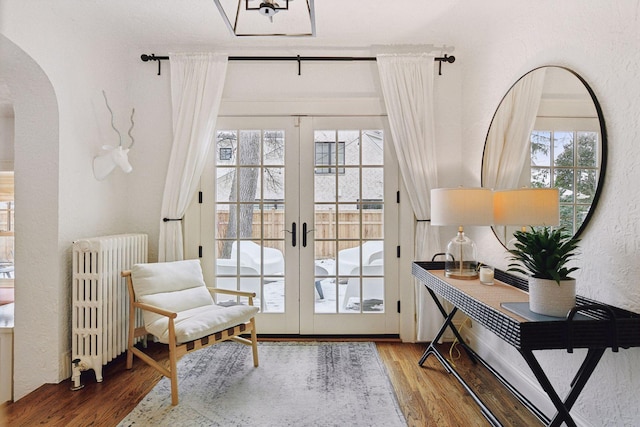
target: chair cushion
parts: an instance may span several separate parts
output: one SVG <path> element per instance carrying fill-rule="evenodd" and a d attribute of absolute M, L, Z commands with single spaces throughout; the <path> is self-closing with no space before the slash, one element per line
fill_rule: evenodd
<path fill-rule="evenodd" d="M 204 281 L 199 259 L 169 262 L 140 264 L 134 265 L 131 270 L 132 282 L 137 301 L 178 313 L 175 323 L 177 344 L 194 340 L 248 321 L 259 311 L 258 307 L 240 305 L 225 307 L 216 305 Z M 146 331 L 156 336 L 161 343 L 168 343 L 168 318 L 143 309 L 143 317 Z"/>
<path fill-rule="evenodd" d="M 131 270 L 133 287 L 137 300 L 172 312 L 180 312 L 203 306 L 210 306 L 214 304 L 213 299 L 205 284 L 199 260 L 186 260 L 182 261 L 141 264 L 134 265 Z M 147 311 L 142 311 L 146 327 L 164 316 Z"/>
<path fill-rule="evenodd" d="M 179 344 L 201 338 L 214 333 L 219 332 L 239 324 L 247 322 L 259 311 L 258 307 L 253 306 L 239 305 L 224 307 L 213 304 L 208 306 L 203 306 L 180 312 L 175 320 L 176 340 L 177 344 Z M 146 330 L 157 337 L 159 341 L 165 344 L 169 342 L 168 329 L 168 319 L 163 317 L 150 324 L 146 325 Z"/>
<path fill-rule="evenodd" d="M 195 287 L 204 287 L 205 285 L 199 260 L 182 260 L 184 261 L 164 262 L 139 264 L 135 264 L 131 270 L 135 293 L 137 297 L 164 292 L 172 292 Z"/>

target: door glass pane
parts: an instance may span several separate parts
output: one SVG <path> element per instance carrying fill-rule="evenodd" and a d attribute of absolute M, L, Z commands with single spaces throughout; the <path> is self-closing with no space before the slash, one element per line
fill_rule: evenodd
<path fill-rule="evenodd" d="M 235 227 L 237 223 L 237 210 L 235 209 L 231 210 L 230 204 L 219 204 L 221 203 L 215 205 L 216 217 L 216 235 L 220 238 L 228 236 L 236 236 L 237 234 Z M 230 247 L 225 256 L 222 256 L 222 249 L 223 241 L 217 241 L 218 253 L 218 258 L 228 258 L 230 253 Z M 229 226 L 234 229 L 229 230 Z"/>
<path fill-rule="evenodd" d="M 359 205 L 355 204 L 350 204 L 342 203 L 338 205 L 338 214 L 336 219 L 337 223 L 338 239 L 339 239 L 338 244 L 341 249 L 345 249 L 344 245 L 348 247 L 356 246 L 356 243 L 360 240 L 353 240 L 361 238 L 360 227 L 360 212 Z"/>
<path fill-rule="evenodd" d="M 253 292 L 256 296 L 254 304 L 259 305 L 263 313 L 284 312 L 284 213 L 285 209 L 284 190 L 284 130 L 259 130 L 222 130 L 218 132 L 216 142 L 218 163 L 216 186 L 216 224 L 215 231 L 216 251 L 215 284 L 223 288 Z M 218 302 L 247 304 L 248 297 L 228 297 L 218 298 Z"/>
<path fill-rule="evenodd" d="M 338 140 L 344 144 L 344 164 L 348 165 L 352 165 L 359 166 L 361 162 L 360 159 L 360 150 L 361 146 L 360 141 L 360 132 L 356 130 L 349 130 L 345 131 L 338 131 Z"/>
<path fill-rule="evenodd" d="M 383 231 L 383 224 L 384 212 L 382 204 L 380 208 L 373 208 L 375 207 L 368 208 L 366 207 L 362 209 L 362 233 L 364 239 L 380 239 L 384 238 Z"/>
<path fill-rule="evenodd" d="M 216 200 L 218 203 L 223 202 L 227 202 L 232 199 L 231 195 L 231 191 L 236 188 L 236 169 L 227 167 L 218 167 L 216 171 Z M 232 200 L 235 200 L 235 195 L 234 195 Z"/>
<path fill-rule="evenodd" d="M 314 223 L 315 227 L 314 232 L 316 240 L 326 241 L 332 239 L 326 247 L 335 247 L 334 239 L 337 237 L 337 220 L 335 205 L 321 205 L 317 204 L 316 207 Z M 323 250 L 318 254 L 321 256 L 329 252 Z M 335 259 L 335 253 L 332 252 L 333 259 Z"/>
<path fill-rule="evenodd" d="M 384 185 L 383 178 L 383 169 L 380 167 L 368 167 L 362 169 L 362 189 L 363 203 L 365 203 L 365 208 L 370 207 L 381 207 L 383 196 Z"/>
<path fill-rule="evenodd" d="M 261 132 L 257 130 L 249 131 L 243 130 L 240 133 L 239 154 L 239 165 L 255 165 L 260 164 L 261 148 Z"/>
<path fill-rule="evenodd" d="M 323 130 L 314 132 L 315 155 L 314 191 L 315 209 L 314 233 L 315 237 L 315 313 L 365 313 L 383 312 L 384 305 L 383 208 L 384 201 L 383 158 L 383 132 L 379 130 Z"/>
<path fill-rule="evenodd" d="M 358 168 L 349 167 L 344 169 L 344 173 L 338 175 L 338 202 L 356 202 L 360 200 L 360 169 Z"/>
<path fill-rule="evenodd" d="M 315 202 L 330 202 L 335 203 L 336 199 L 336 173 L 330 174 L 326 172 L 327 168 L 317 168 L 315 170 Z"/>
<path fill-rule="evenodd" d="M 281 130 L 264 131 L 264 165 L 279 165 L 284 166 L 284 144 L 285 132 Z"/>
<path fill-rule="evenodd" d="M 316 215 L 316 221 L 315 226 L 316 230 L 315 251 L 315 268 L 314 277 L 315 313 L 335 313 L 337 309 L 336 305 L 338 293 L 335 276 L 336 243 L 335 239 L 323 234 L 324 238 L 319 238 L 318 232 L 325 233 L 328 228 L 325 224 L 334 222 L 335 216 L 335 210 L 321 215 Z M 319 221 L 319 218 L 328 218 L 332 217 L 326 222 Z"/>
<path fill-rule="evenodd" d="M 227 166 L 236 164 L 237 142 L 237 131 L 219 131 L 216 135 L 216 162 L 218 166 Z"/>
<path fill-rule="evenodd" d="M 362 135 L 362 158 L 363 156 L 362 165 L 383 165 L 384 154 L 383 147 L 383 133 L 379 130 L 365 130 Z"/>

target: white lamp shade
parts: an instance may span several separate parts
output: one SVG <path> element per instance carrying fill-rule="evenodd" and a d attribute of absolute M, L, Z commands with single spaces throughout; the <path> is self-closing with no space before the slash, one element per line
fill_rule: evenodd
<path fill-rule="evenodd" d="M 494 220 L 496 225 L 533 226 L 554 226 L 559 224 L 559 194 L 557 188 L 524 188 L 520 189 L 494 191 Z"/>
<path fill-rule="evenodd" d="M 469 188 L 460 187 L 456 188 L 440 188 L 431 190 L 431 225 L 441 226 L 450 225 L 464 226 L 471 225 L 489 225 L 493 224 L 493 193 L 490 189 L 484 188 Z"/>

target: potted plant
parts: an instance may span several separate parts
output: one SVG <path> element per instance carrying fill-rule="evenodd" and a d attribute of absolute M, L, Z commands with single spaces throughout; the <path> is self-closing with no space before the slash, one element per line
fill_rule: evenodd
<path fill-rule="evenodd" d="M 507 271 L 515 271 L 529 276 L 529 298 L 530 310 L 535 313 L 564 318 L 575 305 L 575 279 L 568 276 L 580 267 L 567 267 L 567 263 L 574 259 L 577 254 L 579 239 L 566 233 L 563 228 L 553 229 L 549 227 L 541 227 L 528 231 L 514 231 L 515 244 L 513 249 L 507 250 L 510 254 L 508 267 Z"/>

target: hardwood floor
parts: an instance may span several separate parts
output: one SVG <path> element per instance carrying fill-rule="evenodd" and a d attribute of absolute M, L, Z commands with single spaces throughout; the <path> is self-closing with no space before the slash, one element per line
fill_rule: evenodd
<path fill-rule="evenodd" d="M 484 417 L 479 407 L 458 381 L 451 374 L 447 373 L 435 357 L 429 357 L 421 368 L 417 363 L 426 348 L 425 344 L 377 343 L 377 347 L 386 367 L 400 405 L 409 426 L 459 427 L 486 426 L 491 425 Z M 498 381 L 487 369 L 480 365 L 473 363 L 462 351 L 460 357 L 453 360 L 456 369 L 469 385 L 504 426 L 539 426 L 544 425 L 508 391 Z M 449 355 L 449 344 L 443 344 L 438 347 L 445 356 Z"/>
<path fill-rule="evenodd" d="M 132 410 L 160 379 L 160 374 L 139 360 L 135 360 L 133 370 L 126 370 L 124 356 L 120 356 L 104 368 L 102 383 L 96 383 L 93 371 L 83 373 L 82 382 L 85 386 L 81 391 L 70 391 L 71 381 L 67 380 L 60 384 L 46 384 L 17 402 L 0 405 L 0 426 L 30 426 L 39 425 L 62 426 L 114 426 Z M 489 426 L 479 408 L 454 377 L 446 372 L 435 358 L 429 357 L 422 368 L 417 363 L 425 348 L 425 344 L 408 344 L 396 342 L 382 341 L 376 344 L 384 362 L 409 427 Z M 458 370 L 505 426 L 537 426 L 542 424 L 507 391 L 482 367 L 474 364 L 464 356 L 454 362 Z M 164 346 L 149 344 L 157 354 L 164 354 Z M 443 353 L 448 353 L 448 347 L 443 347 Z"/>

